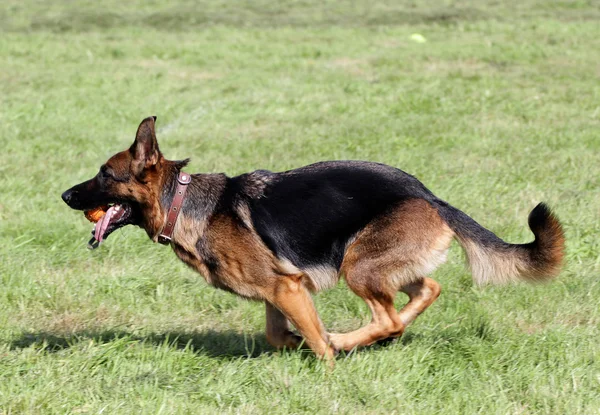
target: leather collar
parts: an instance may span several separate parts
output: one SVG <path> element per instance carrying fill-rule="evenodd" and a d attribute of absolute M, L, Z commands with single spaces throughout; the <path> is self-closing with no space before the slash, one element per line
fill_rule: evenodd
<path fill-rule="evenodd" d="M 158 241 L 160 244 L 167 245 L 171 242 L 174 228 L 177 221 L 188 185 L 191 181 L 191 176 L 184 172 L 180 172 L 177 179 L 178 183 L 175 193 L 167 214 L 167 219 L 166 223 L 158 237 Z"/>

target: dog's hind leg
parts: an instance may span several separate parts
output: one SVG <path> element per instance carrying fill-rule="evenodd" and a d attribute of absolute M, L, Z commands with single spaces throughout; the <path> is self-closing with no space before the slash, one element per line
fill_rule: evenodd
<path fill-rule="evenodd" d="M 284 348 L 294 349 L 299 347 L 302 341 L 301 337 L 294 334 L 290 329 L 289 321 L 281 311 L 268 302 L 265 302 L 266 308 L 266 337 L 268 342 L 274 347 L 279 349 Z"/>
<path fill-rule="evenodd" d="M 338 334 L 331 333 L 329 337 L 332 344 L 336 349 L 349 351 L 356 347 L 371 345 L 377 341 L 401 336 L 408 325 L 437 299 L 441 291 L 440 285 L 435 281 L 429 278 L 425 278 L 408 284 L 400 289 L 409 296 L 409 302 L 398 312 L 394 309 L 393 297 L 380 295 L 375 296 L 369 295 L 363 298 L 371 310 L 373 320 L 367 325 L 350 333 Z"/>
<path fill-rule="evenodd" d="M 400 336 L 403 332 L 405 327 L 394 308 L 393 297 L 385 296 L 370 296 L 363 298 L 369 307 L 372 315 L 372 319 L 370 323 L 360 329 L 347 333 L 340 334 L 334 333 L 329 333 L 329 339 L 333 347 L 339 350 L 349 351 L 358 346 L 367 346 L 385 338 Z"/>
<path fill-rule="evenodd" d="M 336 349 L 350 350 L 358 346 L 366 346 L 387 338 L 401 336 L 407 325 L 435 301 L 441 291 L 439 284 L 433 280 L 425 277 L 446 260 L 446 253 L 452 239 L 453 233 L 430 204 L 423 200 L 413 200 L 406 202 L 395 210 L 368 225 L 349 247 L 342 264 L 342 271 L 350 289 L 367 303 L 372 315 L 372 321 L 364 327 L 353 332 L 342 334 L 330 334 L 330 341 Z M 409 295 L 409 301 L 399 313 L 394 308 L 394 298 L 399 290 Z"/>
<path fill-rule="evenodd" d="M 437 299 L 441 292 L 441 286 L 437 282 L 430 278 L 422 278 L 424 279 L 403 286 L 400 290 L 409 296 L 409 301 L 398 313 L 400 319 L 405 326 L 407 326 L 411 323 L 427 308 Z"/>

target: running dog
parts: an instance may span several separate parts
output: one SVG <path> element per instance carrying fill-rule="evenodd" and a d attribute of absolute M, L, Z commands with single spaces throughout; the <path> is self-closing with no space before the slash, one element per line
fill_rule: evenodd
<path fill-rule="evenodd" d="M 505 242 L 464 213 L 436 197 L 416 178 L 396 168 L 377 163 L 358 161 L 327 161 L 280 173 L 261 170 L 233 177 L 222 174 L 187 174 L 181 171 L 190 160 L 169 161 L 160 152 L 155 133 L 155 116 L 141 121 L 132 147 L 110 157 L 95 177 L 64 192 L 61 197 L 72 209 L 87 210 L 109 205 L 108 211 L 95 227 L 94 238 L 99 243 L 117 229 L 129 224 L 143 228 L 152 241 L 170 245 L 179 258 L 202 275 L 209 284 L 247 298 L 264 302 L 266 306 L 266 337 L 277 348 L 294 348 L 305 342 L 319 357 L 330 359 L 339 351 L 372 344 L 380 340 L 401 336 L 408 325 L 437 299 L 441 291 L 440 285 L 428 276 L 444 262 L 453 237 L 464 248 L 474 280 L 479 284 L 546 280 L 558 274 L 563 260 L 565 239 L 560 222 L 544 203 L 537 205 L 529 215 L 529 226 L 536 238 L 528 244 L 513 244 Z M 349 333 L 327 333 L 314 306 L 310 294 L 334 286 L 343 275 L 350 289 L 368 304 L 373 320 L 364 327 Z M 399 312 L 394 308 L 394 299 L 398 290 L 408 295 L 409 301 Z M 292 332 L 290 322 L 301 335 Z"/>

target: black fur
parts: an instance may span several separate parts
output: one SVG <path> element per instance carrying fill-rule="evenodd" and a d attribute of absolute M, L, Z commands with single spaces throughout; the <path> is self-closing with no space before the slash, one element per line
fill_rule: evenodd
<path fill-rule="evenodd" d="M 438 207 L 438 212 L 442 218 L 459 237 L 472 240 L 481 246 L 491 248 L 497 251 L 512 251 L 519 250 L 533 256 L 542 254 L 545 255 L 550 255 L 548 252 L 549 248 L 559 243 L 557 238 L 562 238 L 562 232 L 555 232 L 551 230 L 551 224 L 552 220 L 559 221 L 554 216 L 549 207 L 543 203 L 539 203 L 532 211 L 529 216 L 528 223 L 530 228 L 535 236 L 535 241 L 523 244 L 512 244 L 506 242 L 484 227 L 460 210 L 440 200 L 433 204 Z M 539 259 L 531 262 L 536 263 L 543 261 Z"/>
<path fill-rule="evenodd" d="M 348 240 L 376 217 L 407 199 L 419 198 L 432 201 L 436 198 L 414 177 L 398 169 L 381 164 L 356 161 L 334 161 L 318 163 L 282 173 L 273 173 L 265 171 L 250 173 L 261 178 L 264 185 L 261 194 L 249 196 L 244 194 L 249 182 L 248 175 L 237 176 L 228 180 L 227 205 L 236 197 L 243 197 L 250 209 L 253 225 L 264 242 L 278 257 L 289 259 L 295 266 L 304 267 L 326 264 L 339 269 Z"/>
<path fill-rule="evenodd" d="M 482 226 L 476 221 L 460 210 L 439 199 L 434 204 L 438 209 L 439 214 L 452 230 L 458 234 L 468 239 L 475 241 L 479 244 L 486 247 L 493 247 L 502 249 L 510 246 L 492 232 Z"/>

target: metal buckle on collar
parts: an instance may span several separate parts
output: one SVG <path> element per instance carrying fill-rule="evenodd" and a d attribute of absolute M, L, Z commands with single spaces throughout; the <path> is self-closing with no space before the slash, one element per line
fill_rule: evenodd
<path fill-rule="evenodd" d="M 185 185 L 189 184 L 191 181 L 191 175 L 183 173 L 179 175 L 177 179 L 180 184 Z"/>
<path fill-rule="evenodd" d="M 161 234 L 161 236 L 160 234 L 157 241 L 159 241 L 157 242 L 163 245 L 169 245 L 172 239 L 173 238 Z"/>

